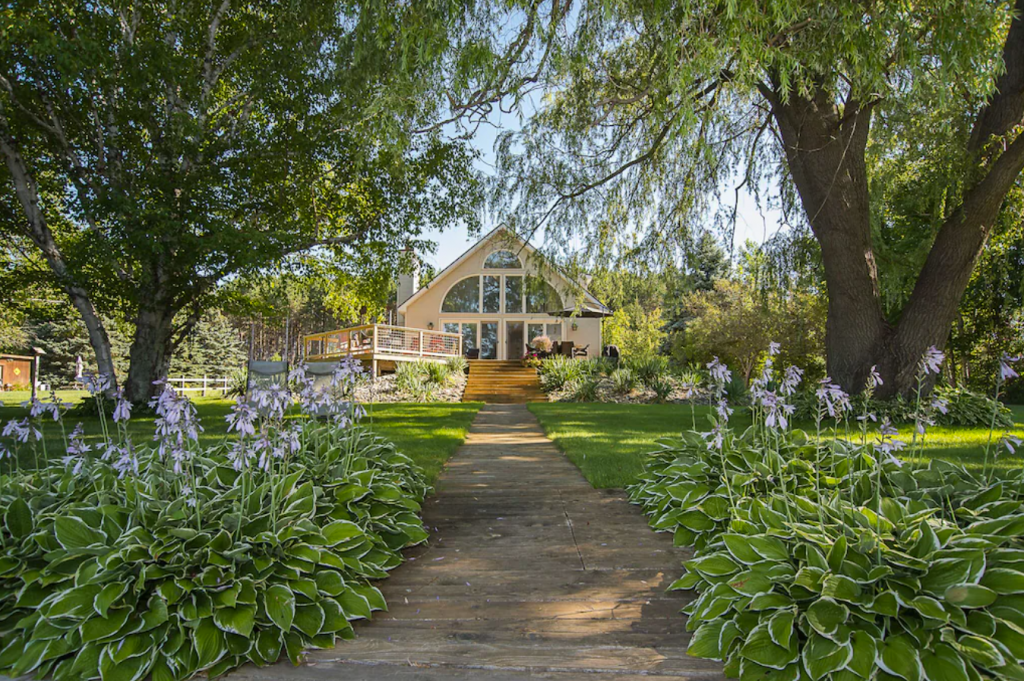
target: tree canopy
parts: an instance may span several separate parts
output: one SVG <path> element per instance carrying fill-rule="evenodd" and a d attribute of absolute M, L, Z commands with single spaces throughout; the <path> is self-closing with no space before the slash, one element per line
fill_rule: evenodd
<path fill-rule="evenodd" d="M 430 83 L 429 46 L 444 39 L 454 17 L 435 5 L 303 1 L 133 4 L 57 0 L 11 3 L 1 10 L 5 29 L 0 35 L 0 180 L 8 188 L 0 196 L 0 230 L 25 253 L 26 276 L 49 280 L 70 298 L 85 322 L 102 372 L 114 373 L 103 315 L 128 320 L 135 328 L 127 387 L 133 399 L 146 399 L 154 379 L 164 376 L 175 346 L 198 321 L 204 302 L 227 277 L 275 265 L 290 254 L 318 247 L 351 266 L 397 259 L 397 245 L 416 240 L 425 225 L 473 222 L 476 184 L 466 143 L 429 133 L 411 134 L 423 122 L 424 108 L 414 95 Z"/>

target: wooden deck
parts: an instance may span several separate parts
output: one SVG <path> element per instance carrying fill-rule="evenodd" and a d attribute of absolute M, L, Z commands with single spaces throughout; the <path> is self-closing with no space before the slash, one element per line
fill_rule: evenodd
<path fill-rule="evenodd" d="M 423 360 L 442 361 L 462 355 L 462 337 L 458 334 L 390 325 L 369 324 L 304 336 L 305 358 L 309 361 L 330 361 L 348 357 L 371 362 L 376 375 L 379 363 Z"/>

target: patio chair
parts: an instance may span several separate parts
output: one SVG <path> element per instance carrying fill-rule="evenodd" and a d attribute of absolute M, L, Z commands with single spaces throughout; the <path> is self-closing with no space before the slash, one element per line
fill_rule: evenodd
<path fill-rule="evenodd" d="M 480 357 L 480 348 L 470 348 L 465 351 L 465 355 L 468 360 L 478 360 Z"/>
<path fill-rule="evenodd" d="M 572 348 L 572 357 L 575 358 L 583 357 L 584 358 L 588 357 L 589 344 L 580 348 Z"/>
<path fill-rule="evenodd" d="M 560 349 L 558 353 L 568 358 L 573 358 L 573 354 L 574 342 L 570 340 L 563 340 L 560 344 Z"/>

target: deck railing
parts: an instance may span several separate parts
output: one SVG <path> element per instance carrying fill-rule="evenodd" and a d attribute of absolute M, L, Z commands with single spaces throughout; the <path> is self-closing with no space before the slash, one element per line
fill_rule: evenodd
<path fill-rule="evenodd" d="M 382 355 L 434 358 L 456 357 L 462 355 L 462 338 L 460 334 L 388 325 L 370 324 L 310 335 L 304 337 L 305 355 L 308 360 L 316 361 L 334 359 L 346 356 L 373 358 Z"/>

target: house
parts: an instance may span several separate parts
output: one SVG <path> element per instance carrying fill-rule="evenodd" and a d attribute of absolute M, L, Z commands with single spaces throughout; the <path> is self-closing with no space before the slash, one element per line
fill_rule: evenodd
<path fill-rule="evenodd" d="M 592 357 L 601 354 L 601 318 L 610 314 L 607 308 L 584 288 L 546 260 L 533 246 L 503 227 L 489 233 L 421 288 L 417 271 L 401 275 L 398 284 L 397 326 L 367 325 L 306 337 L 308 359 L 327 359 L 348 354 L 373 361 L 375 369 L 387 369 L 392 362 L 418 358 L 439 359 L 459 355 L 482 360 L 519 360 L 535 337 L 546 334 L 560 349 L 566 340 Z"/>

